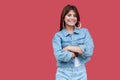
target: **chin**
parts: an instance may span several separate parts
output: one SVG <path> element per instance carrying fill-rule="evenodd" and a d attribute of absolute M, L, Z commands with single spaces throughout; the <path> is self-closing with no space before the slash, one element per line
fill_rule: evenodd
<path fill-rule="evenodd" d="M 71 27 L 75 26 L 75 24 L 73 25 L 68 25 Z"/>

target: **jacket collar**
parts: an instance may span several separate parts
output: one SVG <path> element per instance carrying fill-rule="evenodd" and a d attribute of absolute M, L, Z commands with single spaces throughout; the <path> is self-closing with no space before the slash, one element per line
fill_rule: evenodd
<path fill-rule="evenodd" d="M 73 35 L 74 34 L 79 34 L 80 33 L 79 28 L 75 26 L 74 29 Z M 64 27 L 62 31 L 65 36 L 67 36 L 71 34 L 69 33 L 68 32 Z"/>

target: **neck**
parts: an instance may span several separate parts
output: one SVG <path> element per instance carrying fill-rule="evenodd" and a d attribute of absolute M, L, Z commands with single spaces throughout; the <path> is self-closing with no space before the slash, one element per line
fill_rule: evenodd
<path fill-rule="evenodd" d="M 66 26 L 66 31 L 67 29 L 68 33 L 72 34 L 74 30 L 74 26 Z"/>

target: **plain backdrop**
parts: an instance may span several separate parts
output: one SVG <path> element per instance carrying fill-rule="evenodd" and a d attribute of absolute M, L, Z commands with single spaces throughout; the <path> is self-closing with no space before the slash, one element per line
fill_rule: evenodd
<path fill-rule="evenodd" d="M 90 61 L 86 64 L 87 68 L 88 78 L 90 80 L 120 80 L 120 75 L 119 77 L 120 71 L 120 48 L 119 50 L 120 42 L 120 36 L 119 38 L 120 30 L 120 8 L 120 1 L 118 0 L 0 0 L 0 80 L 55 80 L 56 65 L 56 61 L 54 56 L 53 53 L 52 43 L 52 39 L 55 33 L 59 31 L 60 15 L 63 8 L 65 6 L 68 4 L 72 4 L 76 6 L 78 9 L 80 14 L 82 26 L 88 28 L 93 38 L 95 46 L 94 53 Z"/>

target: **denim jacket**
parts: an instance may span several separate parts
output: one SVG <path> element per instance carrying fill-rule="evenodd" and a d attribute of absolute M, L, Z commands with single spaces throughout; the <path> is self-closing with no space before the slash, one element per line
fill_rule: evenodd
<path fill-rule="evenodd" d="M 66 46 L 79 46 L 83 52 L 82 55 L 78 56 L 78 59 L 81 64 L 85 64 L 88 60 L 89 61 L 93 53 L 94 46 L 92 38 L 87 28 L 81 28 L 75 27 L 74 30 L 75 31 L 71 34 L 69 34 L 67 30 L 64 28 L 60 31 L 55 34 L 52 41 L 54 53 L 57 63 L 57 66 L 64 67 L 71 67 L 69 66 L 73 67 L 74 65 L 74 58 L 72 58 L 72 53 L 69 51 L 65 51 L 62 49 Z"/>

